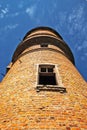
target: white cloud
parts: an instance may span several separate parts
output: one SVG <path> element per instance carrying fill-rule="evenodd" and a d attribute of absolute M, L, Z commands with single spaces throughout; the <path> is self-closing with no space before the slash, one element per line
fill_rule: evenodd
<path fill-rule="evenodd" d="M 62 13 L 61 11 L 59 14 L 59 18 L 61 22 L 60 23 L 61 27 L 66 21 L 67 17 L 67 13 L 65 12 Z"/>
<path fill-rule="evenodd" d="M 14 17 L 19 15 L 20 13 L 21 12 L 9 13 L 8 14 L 9 10 L 8 8 L 4 8 L 6 9 L 1 9 L 0 13 L 1 11 L 0 15 L 0 18 L 9 17 Z"/>
<path fill-rule="evenodd" d="M 5 14 L 8 12 L 8 8 L 4 8 L 6 9 L 2 9 L 1 11 L 4 15 Z"/>
<path fill-rule="evenodd" d="M 85 7 L 83 3 L 82 5 L 81 5 L 74 9 L 70 15 L 69 15 L 67 19 L 69 19 L 66 21 L 69 21 L 68 26 L 68 30 L 70 35 L 74 36 L 74 38 L 78 40 L 77 41 L 76 47 L 77 51 L 81 51 L 84 50 L 83 52 L 85 56 L 85 49 L 86 51 L 87 49 L 87 36 L 86 38 L 87 30 L 87 21 L 86 23 L 87 20 L 85 16 L 85 14 L 86 14 L 84 9 Z M 78 37 L 75 37 L 75 33 L 77 33 L 76 36 Z"/>
<path fill-rule="evenodd" d="M 6 16 L 9 11 L 8 8 L 4 8 L 6 9 L 1 9 L 0 14 L 0 18 L 4 18 L 4 16 Z"/>
<path fill-rule="evenodd" d="M 24 11 L 31 17 L 33 17 L 35 13 L 36 7 L 37 6 L 32 6 L 28 8 Z"/>
<path fill-rule="evenodd" d="M 4 18 L 4 14 L 2 13 L 0 13 L 0 18 Z"/>
<path fill-rule="evenodd" d="M 87 41 L 85 39 L 82 44 L 77 46 L 77 50 L 80 51 L 83 49 L 87 49 Z"/>
<path fill-rule="evenodd" d="M 2 34 L 4 33 L 8 33 L 8 32 L 17 28 L 18 26 L 18 24 L 14 24 L 12 25 L 11 23 L 10 25 L 6 25 L 6 26 L 0 28 L 0 36 L 2 39 Z"/>
<path fill-rule="evenodd" d="M 83 8 L 83 6 L 79 6 L 81 7 L 76 7 L 78 8 L 74 9 L 72 13 L 69 17 L 70 23 L 71 21 L 72 20 L 77 21 L 82 17 L 83 13 L 84 6 Z"/>
<path fill-rule="evenodd" d="M 21 13 L 17 12 L 13 14 L 13 16 L 17 16 Z"/>
<path fill-rule="evenodd" d="M 9 30 L 14 29 L 19 25 L 17 24 L 13 24 L 15 25 L 8 25 L 4 27 L 4 29 L 5 31 L 9 29 Z"/>
<path fill-rule="evenodd" d="M 70 38 L 71 43 L 75 42 L 75 45 L 73 46 L 73 50 L 79 53 L 80 55 L 79 59 L 80 58 L 82 60 L 83 60 L 87 59 L 87 35 L 86 37 L 87 33 L 87 24 L 86 20 L 87 22 L 86 14 L 85 5 L 83 4 L 79 4 L 81 5 L 78 5 L 70 11 L 72 12 L 70 13 L 66 12 L 62 12 L 59 14 L 60 24 L 59 24 L 62 29 L 63 25 L 64 25 L 66 29 L 65 34 L 66 36 L 68 31 L 68 34 Z"/>
<path fill-rule="evenodd" d="M 20 9 L 23 8 L 24 2 L 25 1 L 21 1 L 18 5 L 18 6 Z"/>
<path fill-rule="evenodd" d="M 20 15 L 20 12 L 14 12 L 16 13 L 9 14 L 8 17 L 14 17 Z"/>
<path fill-rule="evenodd" d="M 77 48 L 77 51 L 79 51 L 81 53 L 81 56 L 80 56 L 81 60 L 84 60 L 87 59 L 87 41 L 85 39 L 81 45 L 78 45 L 76 48 Z M 82 53 L 81 52 L 82 52 Z"/>
<path fill-rule="evenodd" d="M 69 25 L 70 31 L 71 29 L 73 34 L 76 30 L 80 31 L 82 28 L 84 21 L 84 16 L 83 18 L 84 12 L 84 6 L 82 5 L 83 6 L 79 6 L 75 9 L 73 11 L 68 17 L 68 21 L 70 26 Z"/>
<path fill-rule="evenodd" d="M 86 58 L 87 60 L 87 53 L 85 53 L 81 56 L 81 60 L 84 61 L 85 61 Z"/>

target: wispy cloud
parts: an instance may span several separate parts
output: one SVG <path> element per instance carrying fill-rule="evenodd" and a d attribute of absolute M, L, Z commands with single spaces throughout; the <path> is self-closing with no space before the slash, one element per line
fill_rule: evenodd
<path fill-rule="evenodd" d="M 7 8 L 3 9 L 0 11 L 4 14 L 5 14 L 9 11 L 8 10 Z"/>
<path fill-rule="evenodd" d="M 71 22 L 72 22 L 73 19 L 75 23 L 77 21 L 82 17 L 83 13 L 83 8 L 85 7 L 81 6 L 79 7 L 77 8 L 79 9 L 74 9 L 70 15 L 68 19 L 70 23 Z"/>
<path fill-rule="evenodd" d="M 0 40 L 3 40 L 3 37 L 7 36 L 7 34 L 12 32 L 12 30 L 15 30 L 18 26 L 20 24 L 8 24 L 10 25 L 5 25 L 5 26 L 0 28 Z M 5 34 L 4 35 L 4 36 L 1 35 Z"/>
<path fill-rule="evenodd" d="M 80 55 L 81 60 L 85 60 L 83 59 L 87 58 L 87 35 L 86 37 L 87 33 L 87 24 L 86 20 L 87 22 L 87 17 L 85 17 L 86 15 L 85 8 L 85 4 L 81 4 L 79 5 L 78 5 L 74 8 L 71 10 L 71 13 L 65 12 L 66 13 L 62 12 L 60 13 L 59 16 L 60 22 L 59 24 L 62 29 L 64 29 L 63 26 L 64 24 L 65 28 L 64 32 L 66 36 L 67 35 L 68 38 L 69 36 L 71 40 L 70 40 L 68 40 L 72 43 L 76 41 L 75 45 L 74 46 L 72 45 L 73 47 L 73 49 L 74 51 L 79 53 Z M 68 36 L 67 34 L 68 31 Z M 73 40 L 72 42 L 72 38 Z"/>
<path fill-rule="evenodd" d="M 0 35 L 1 35 L 6 32 L 11 31 L 9 30 L 16 29 L 18 26 L 18 24 L 12 24 L 14 25 L 11 24 L 9 25 L 7 25 L 1 28 L 0 29 Z"/>
<path fill-rule="evenodd" d="M 83 49 L 87 49 L 87 41 L 85 39 L 82 44 L 78 46 L 77 45 L 77 50 L 80 51 Z"/>
<path fill-rule="evenodd" d="M 85 53 L 80 57 L 82 61 L 86 61 L 84 60 L 87 59 L 87 53 Z"/>
<path fill-rule="evenodd" d="M 13 24 L 15 25 L 10 24 L 12 25 L 8 25 L 3 28 L 4 31 L 8 30 L 9 28 L 9 30 L 14 29 L 19 25 L 17 24 Z"/>
<path fill-rule="evenodd" d="M 25 1 L 21 1 L 18 5 L 18 6 L 20 9 L 23 8 L 24 2 Z"/>
<path fill-rule="evenodd" d="M 8 12 L 9 12 L 8 8 L 3 8 L 5 9 L 1 9 L 0 12 L 0 18 L 4 18 L 4 15 L 5 17 Z"/>
<path fill-rule="evenodd" d="M 85 12 L 84 9 L 84 5 L 77 5 L 76 8 L 72 9 L 71 12 L 72 13 L 64 12 L 60 12 L 59 14 L 60 24 L 61 28 L 63 24 L 66 25 L 67 28 L 70 34 L 71 35 L 75 33 L 75 31 L 81 31 L 83 29 L 84 25 L 84 22 L 86 25 L 85 21 L 85 17 L 84 16 Z"/>
<path fill-rule="evenodd" d="M 20 15 L 20 12 L 14 12 L 16 13 L 9 14 L 8 17 L 15 17 Z"/>
<path fill-rule="evenodd" d="M 75 8 L 72 12 L 68 17 L 68 29 L 70 32 L 70 34 L 74 34 L 75 31 L 81 31 L 82 27 L 83 29 L 84 21 L 84 6 L 80 6 L 76 8 Z"/>
<path fill-rule="evenodd" d="M 87 20 L 85 16 L 85 14 L 84 5 L 81 6 L 81 5 L 76 9 L 74 9 L 72 13 L 68 18 L 69 22 L 69 27 L 68 25 L 69 29 L 68 27 L 69 32 L 72 36 L 75 35 L 76 32 L 78 34 L 75 36 L 79 36 L 74 38 L 77 39 L 77 42 L 75 46 L 76 51 L 80 51 L 78 52 L 81 53 L 81 56 L 80 55 L 81 60 L 85 60 L 83 59 L 87 58 L 87 36 L 86 38 L 87 30 L 87 21 L 86 23 Z M 80 52 L 84 52 L 82 53 Z"/>
<path fill-rule="evenodd" d="M 33 17 L 35 13 L 36 7 L 37 6 L 33 6 L 26 8 L 25 12 L 31 17 Z"/>

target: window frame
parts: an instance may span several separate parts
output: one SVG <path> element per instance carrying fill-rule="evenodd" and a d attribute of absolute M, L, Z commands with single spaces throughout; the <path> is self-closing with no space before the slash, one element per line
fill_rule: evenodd
<path fill-rule="evenodd" d="M 39 68 L 38 68 L 39 69 L 39 72 L 38 72 L 38 83 L 39 85 L 44 85 L 44 84 L 48 86 L 48 85 L 59 85 L 57 83 L 55 72 L 54 70 L 55 69 L 55 66 L 54 65 L 39 65 Z M 49 78 L 53 79 L 51 81 L 53 82 L 51 82 L 51 84 L 50 84 L 50 82 L 48 81 L 48 84 L 47 83 L 45 84 L 45 82 L 47 82 L 47 77 L 50 80 Z M 44 82 L 43 81 L 41 81 L 41 77 L 44 78 L 45 81 Z M 50 72 L 49 69 L 52 69 L 52 71 Z M 40 84 L 41 82 L 43 82 L 43 84 Z M 42 68 L 44 71 L 42 71 Z M 52 81 L 53 80 L 53 81 Z"/>
<path fill-rule="evenodd" d="M 67 92 L 65 87 L 63 86 L 62 79 L 59 73 L 59 69 L 60 65 L 56 64 L 44 63 L 46 64 L 37 64 L 37 70 L 36 79 L 37 77 L 36 82 L 36 90 L 37 92 L 42 91 L 57 91 L 61 93 L 66 93 Z M 56 81 L 56 85 L 49 85 L 39 84 L 39 73 L 40 71 L 39 70 L 40 66 L 53 66 L 54 68 L 55 75 Z"/>

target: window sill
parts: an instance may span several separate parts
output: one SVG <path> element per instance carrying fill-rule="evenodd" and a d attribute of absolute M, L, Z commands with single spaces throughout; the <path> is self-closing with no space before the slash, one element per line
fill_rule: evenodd
<path fill-rule="evenodd" d="M 62 87 L 60 87 L 57 85 L 37 85 L 36 90 L 37 92 L 44 91 L 51 91 L 63 93 L 66 93 L 66 88 Z"/>

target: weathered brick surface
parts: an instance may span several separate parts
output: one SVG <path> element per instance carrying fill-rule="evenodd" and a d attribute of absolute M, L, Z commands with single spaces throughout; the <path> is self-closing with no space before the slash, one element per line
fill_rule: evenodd
<path fill-rule="evenodd" d="M 64 130 L 86 130 L 87 128 L 87 87 L 86 83 L 76 69 L 68 59 L 61 54 L 57 52 L 43 49 L 44 50 L 33 51 L 35 52 L 29 53 L 29 52 L 24 55 L 20 57 L 20 60 L 17 60 L 12 67 L 5 77 L 3 81 L 0 86 L 1 86 L 0 93 L 0 126 L 1 130 L 18 130 L 37 129 Z M 37 64 L 41 64 L 39 63 L 46 63 L 57 64 L 58 66 L 58 70 L 62 79 L 62 82 L 67 91 L 67 93 L 52 92 L 46 91 L 36 92 L 37 72 Z"/>
<path fill-rule="evenodd" d="M 35 45 L 37 46 L 32 46 L 28 48 L 20 55 L 18 59 L 13 65 L 6 75 L 3 80 L 0 84 L 0 129 L 3 130 L 49 130 L 87 130 L 87 84 L 77 70 L 73 64 L 69 61 L 65 55 L 66 50 L 64 53 L 60 48 L 59 48 L 53 45 L 49 45 L 48 48 L 40 48 L 40 45 Z M 59 75 L 58 80 L 61 80 L 63 87 L 65 87 L 67 92 L 65 93 L 56 92 L 50 91 L 42 91 L 38 92 L 36 91 L 38 74 L 37 69 L 37 65 L 40 64 L 47 64 L 56 64 Z"/>

